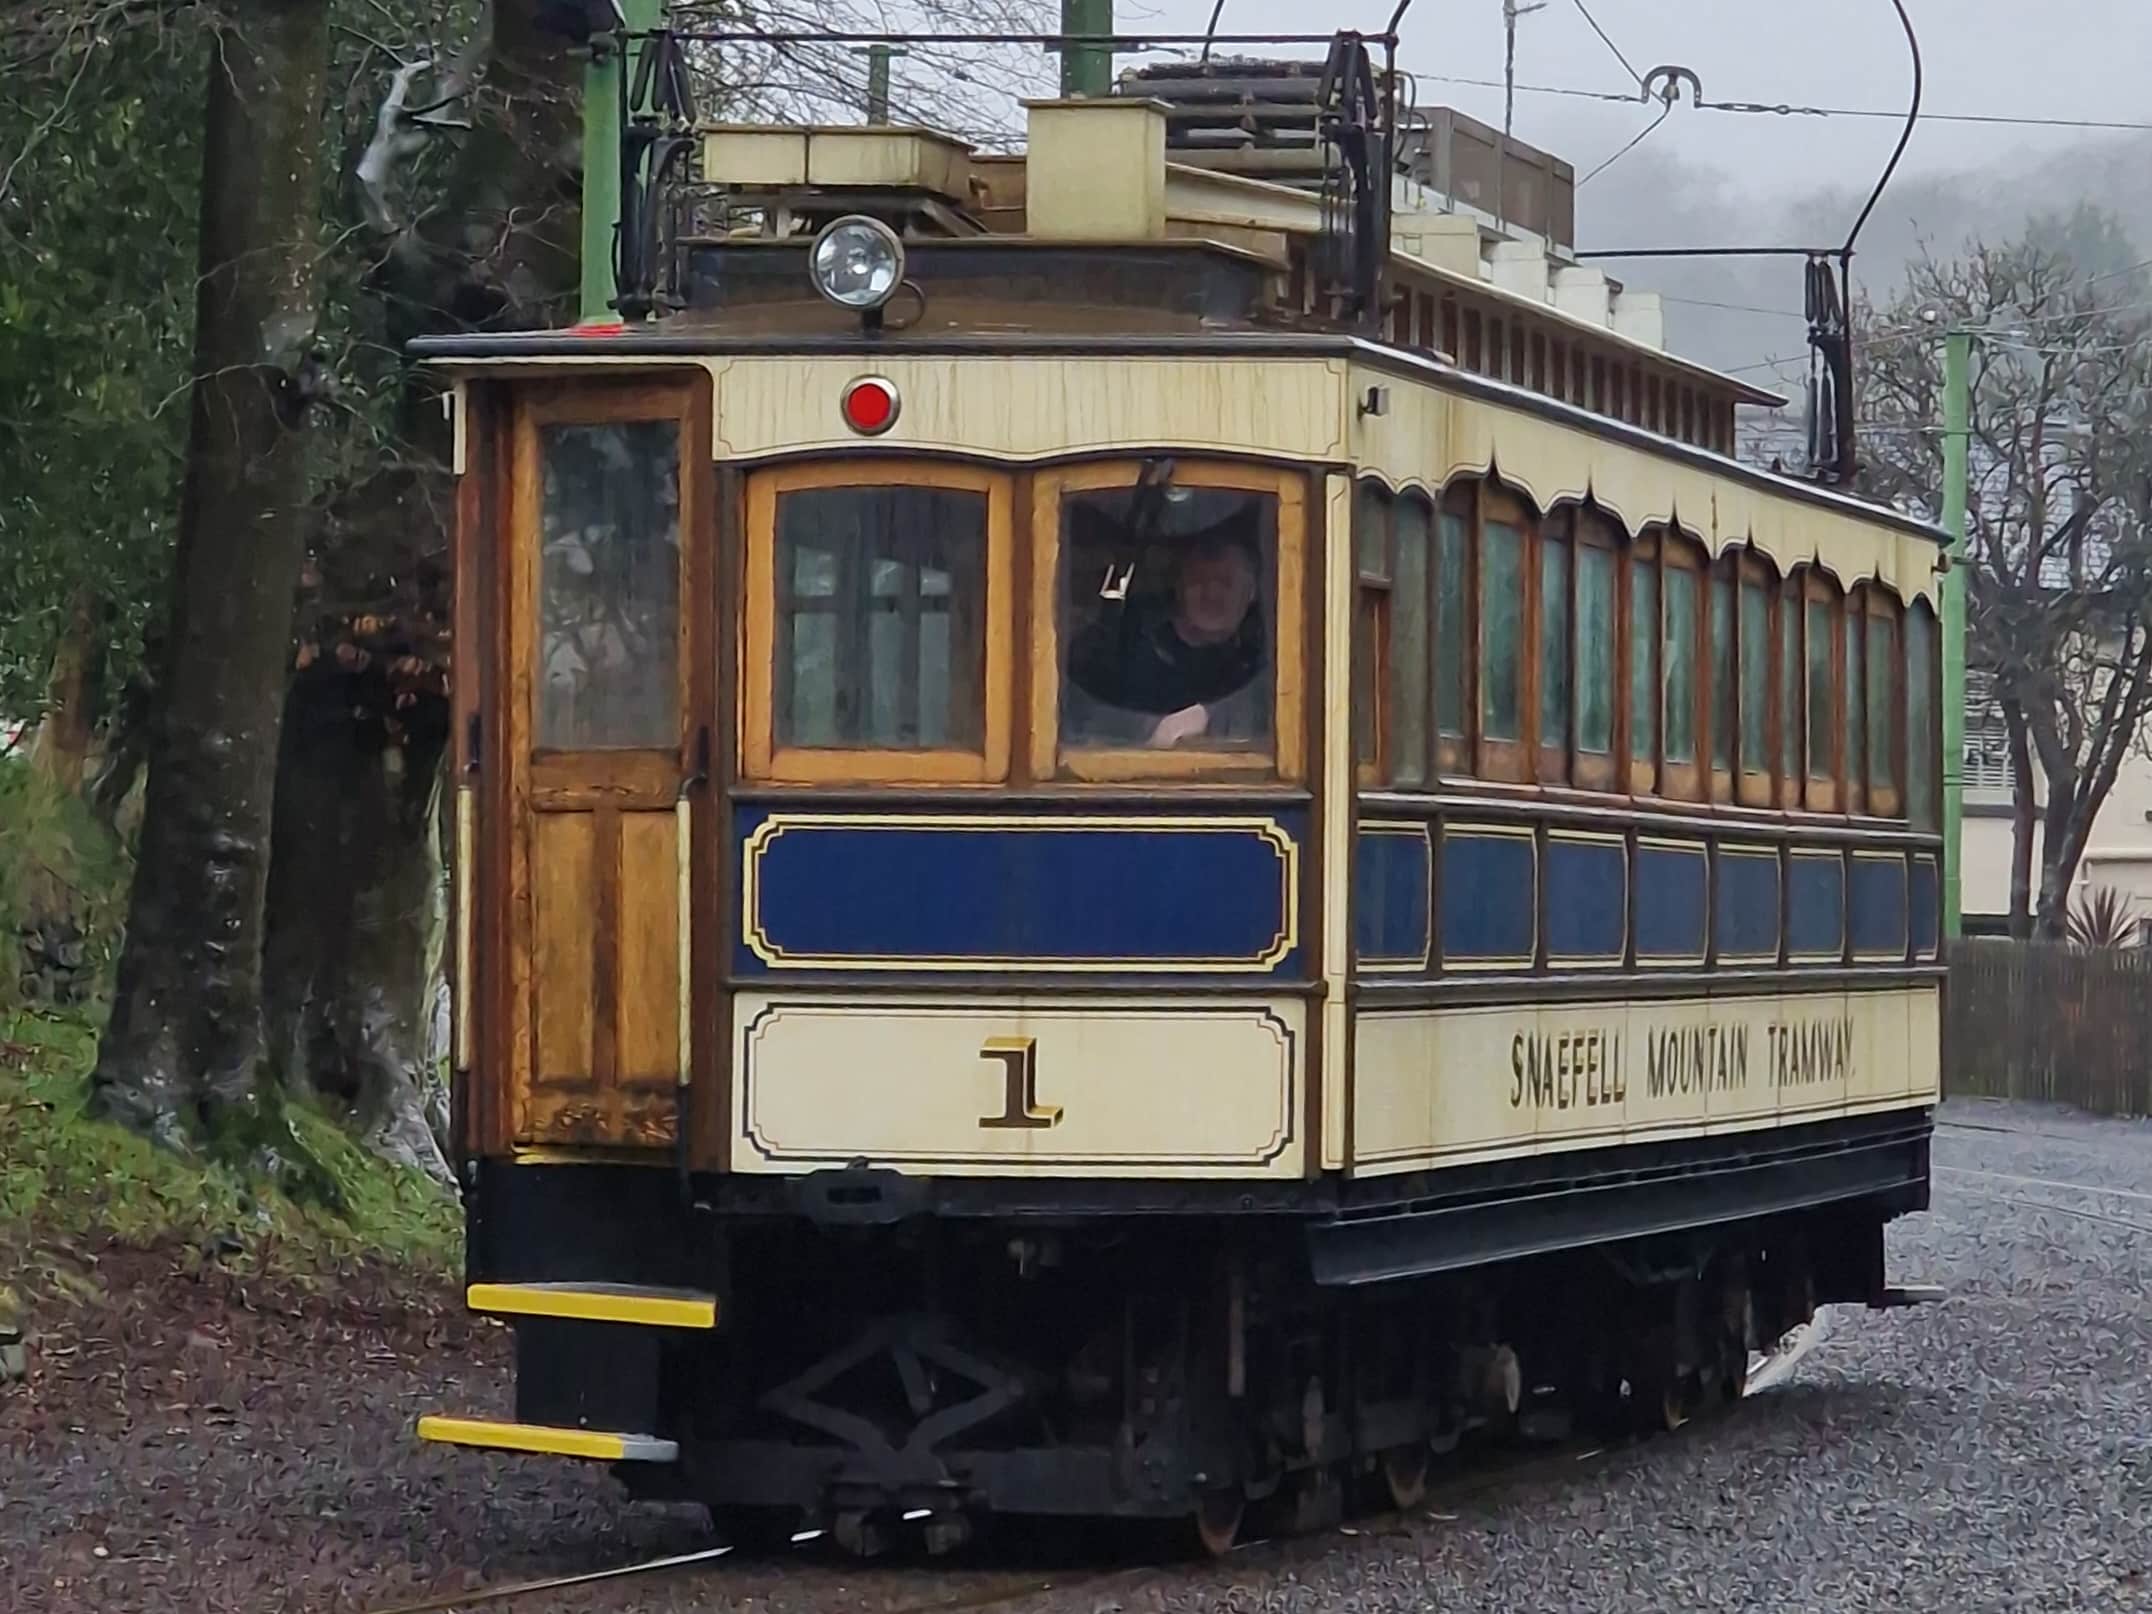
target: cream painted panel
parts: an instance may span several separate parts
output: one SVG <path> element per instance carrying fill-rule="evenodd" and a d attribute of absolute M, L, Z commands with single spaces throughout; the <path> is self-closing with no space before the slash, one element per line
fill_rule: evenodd
<path fill-rule="evenodd" d="M 1323 880 L 1322 967 L 1324 979 L 1322 1057 L 1319 1071 L 1322 1124 L 1322 1169 L 1341 1169 L 1345 1164 L 1350 1066 L 1347 1049 L 1352 1024 L 1347 1001 L 1352 941 L 1349 907 L 1354 829 L 1348 805 L 1352 798 L 1354 759 L 1350 707 L 1355 575 L 1351 531 L 1352 482 L 1344 475 L 1326 477 L 1325 546 L 1322 571 L 1325 627 L 1323 686 L 1325 701 L 1321 778 L 1324 799 L 1335 806 L 1323 815 L 1323 869 L 1341 872 Z"/>
<path fill-rule="evenodd" d="M 1931 988 L 1912 994 L 1908 1011 L 1908 1051 L 1905 1063 L 1906 1080 L 1904 1090 L 1907 1097 L 1921 1103 L 1934 1103 L 1940 1101 L 1940 990 Z"/>
<path fill-rule="evenodd" d="M 735 1003 L 733 1170 L 793 1174 L 854 1161 L 948 1175 L 1293 1177 L 1303 1170 L 1304 1144 L 1299 1125 L 1305 1046 L 1303 1005 L 1297 1000 L 1228 1002 L 1139 999 L 1048 1003 L 1014 996 L 941 1000 L 910 995 L 742 992 Z"/>
<path fill-rule="evenodd" d="M 1936 1068 L 1934 993 L 1917 989 L 1900 993 L 1799 993 L 1661 1002 L 1364 1012 L 1355 1023 L 1355 1171 L 1372 1174 L 1561 1149 L 1762 1128 L 1906 1102 L 1901 1075 L 1909 1047 L 1917 1069 Z M 1417 1092 L 1429 1093 L 1431 1109 L 1423 1129 Z"/>
<path fill-rule="evenodd" d="M 1903 1098 L 1907 1090 L 1907 1067 L 1913 994 L 1849 994 L 1849 1001 L 1867 1008 L 1853 1019 L 1862 1042 L 1848 1078 L 1847 1103 L 1853 1106 L 1881 1104 Z"/>
<path fill-rule="evenodd" d="M 1344 457 L 1344 362 L 1317 359 L 1224 361 L 1214 358 L 905 357 L 885 357 L 709 359 L 715 386 L 715 451 L 720 459 L 823 449 L 942 450 L 1021 459 L 1100 449 L 1177 447 L 1231 454 L 1334 460 Z M 843 386 L 866 373 L 884 376 L 897 387 L 902 405 L 895 425 L 879 437 L 864 439 L 844 425 L 838 409 Z"/>
<path fill-rule="evenodd" d="M 1468 407 L 1453 394 L 1364 370 L 1356 370 L 1350 402 L 1354 411 L 1353 452 L 1358 463 L 1378 473 L 1395 488 L 1420 487 L 1439 497 L 1447 475 L 1447 457 L 1437 450 L 1449 440 L 1452 411 Z M 1359 406 L 1372 386 L 1387 390 L 1387 406 L 1383 415 L 1359 415 Z"/>
<path fill-rule="evenodd" d="M 1353 1043 L 1353 1158 L 1360 1170 L 1377 1169 L 1388 1159 L 1423 1160 L 1436 1146 L 1434 1042 L 1433 1018 L 1425 1014 L 1362 1014 L 1355 1017 Z"/>

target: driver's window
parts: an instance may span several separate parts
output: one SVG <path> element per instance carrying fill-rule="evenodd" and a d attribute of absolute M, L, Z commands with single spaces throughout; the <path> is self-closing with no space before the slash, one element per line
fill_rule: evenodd
<path fill-rule="evenodd" d="M 1081 778 L 1271 768 L 1281 749 L 1281 644 L 1297 650 L 1297 638 L 1281 629 L 1281 515 L 1288 493 L 1260 471 L 1233 486 L 1219 472 L 1155 461 L 1116 472 L 1107 485 L 1063 486 L 1051 515 L 1060 550 L 1052 575 L 1051 640 L 1054 647 L 1052 725 L 1058 736 L 1058 764 Z M 1289 654 L 1284 683 L 1297 692 L 1297 662 Z"/>

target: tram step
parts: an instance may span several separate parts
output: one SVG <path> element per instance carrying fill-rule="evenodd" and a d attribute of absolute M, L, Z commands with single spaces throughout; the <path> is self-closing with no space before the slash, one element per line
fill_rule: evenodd
<path fill-rule="evenodd" d="M 617 1284 L 542 1282 L 538 1283 L 479 1283 L 468 1286 L 466 1298 L 469 1310 L 486 1313 L 704 1330 L 716 1328 L 717 1298 L 711 1292 Z"/>
<path fill-rule="evenodd" d="M 646 1435 L 524 1423 L 502 1422 L 432 1415 L 419 1418 L 416 1432 L 421 1440 L 438 1443 L 606 1461 L 673 1462 L 678 1458 L 678 1444 L 670 1439 Z"/>

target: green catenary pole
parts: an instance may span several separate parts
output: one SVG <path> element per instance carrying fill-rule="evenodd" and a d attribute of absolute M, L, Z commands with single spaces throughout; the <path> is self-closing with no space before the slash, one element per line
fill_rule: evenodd
<path fill-rule="evenodd" d="M 599 35 L 592 44 L 602 49 L 585 72 L 584 109 L 580 318 L 586 322 L 614 320 L 614 245 L 620 210 L 619 170 L 622 132 L 619 107 L 621 73 L 631 73 L 641 43 L 631 46 L 624 59 L 616 38 Z M 619 0 L 628 34 L 645 33 L 661 25 L 663 0 Z"/>
<path fill-rule="evenodd" d="M 890 121 L 891 63 L 893 57 L 906 54 L 901 48 L 885 43 L 876 43 L 854 51 L 866 58 L 868 65 L 866 105 L 866 122 L 871 125 L 887 125 Z"/>
<path fill-rule="evenodd" d="M 1942 521 L 1949 536 L 1948 567 L 1943 580 L 1941 624 L 1943 742 L 1942 775 L 1944 803 L 1943 897 L 1945 937 L 1955 940 L 1961 933 L 1963 750 L 1965 687 L 1965 640 L 1968 564 L 1965 546 L 1970 402 L 1969 389 L 1971 332 L 1955 328 L 1947 333 L 1945 346 Z"/>
<path fill-rule="evenodd" d="M 1062 57 L 1061 93 L 1064 98 L 1103 98 L 1109 94 L 1113 55 L 1109 47 L 1064 46 Z M 1067 37 L 1110 37 L 1114 26 L 1112 0 L 1061 0 L 1061 31 Z"/>

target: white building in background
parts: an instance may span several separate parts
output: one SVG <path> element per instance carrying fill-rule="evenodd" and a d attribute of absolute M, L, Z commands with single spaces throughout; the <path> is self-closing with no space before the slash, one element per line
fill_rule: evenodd
<path fill-rule="evenodd" d="M 2013 794 L 2007 730 L 1985 673 L 1967 670 L 1962 841 L 1961 908 L 1964 934 L 2007 934 L 2013 837 Z M 2073 906 L 2092 887 L 2111 886 L 2131 899 L 2141 942 L 2152 943 L 2152 758 L 2141 744 L 2127 754 L 2114 786 L 2098 814 L 2072 890 Z M 2040 833 L 2035 824 L 2031 900 L 2038 900 Z"/>

